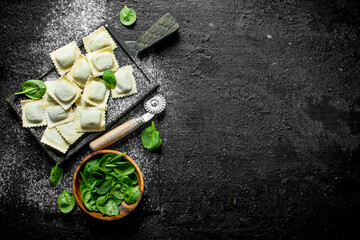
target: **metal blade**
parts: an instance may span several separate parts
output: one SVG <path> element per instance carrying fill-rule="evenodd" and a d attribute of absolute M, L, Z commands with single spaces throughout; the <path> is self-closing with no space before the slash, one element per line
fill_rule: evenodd
<path fill-rule="evenodd" d="M 145 114 L 141 116 L 141 118 L 144 123 L 149 121 L 150 120 L 154 117 L 154 114 L 149 113 L 145 113 Z"/>

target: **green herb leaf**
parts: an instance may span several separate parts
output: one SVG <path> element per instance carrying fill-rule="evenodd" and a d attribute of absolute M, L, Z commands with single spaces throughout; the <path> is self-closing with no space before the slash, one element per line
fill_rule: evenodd
<path fill-rule="evenodd" d="M 120 20 L 123 25 L 127 26 L 131 26 L 136 20 L 136 14 L 134 10 L 129 8 L 125 5 L 123 9 L 120 12 Z"/>
<path fill-rule="evenodd" d="M 37 100 L 42 98 L 46 91 L 46 86 L 44 82 L 40 80 L 26 80 L 22 85 L 22 91 L 20 92 L 15 93 L 15 95 L 25 94 L 29 98 Z"/>
<path fill-rule="evenodd" d="M 118 205 L 114 199 L 110 199 L 108 200 L 107 200 L 103 207 L 103 212 L 101 212 L 105 215 L 112 216 L 117 215 L 121 212 L 119 212 L 119 208 Z"/>
<path fill-rule="evenodd" d="M 121 176 L 128 175 L 132 173 L 133 171 L 134 173 L 135 167 L 129 162 L 123 162 L 123 164 L 116 166 L 118 167 L 113 168 L 115 172 Z"/>
<path fill-rule="evenodd" d="M 115 185 L 114 185 L 111 190 L 111 194 L 116 198 L 120 200 L 124 199 L 124 194 L 127 189 L 129 186 L 124 183 L 119 183 Z"/>
<path fill-rule="evenodd" d="M 132 183 L 133 185 L 137 184 L 138 180 L 138 177 L 135 171 L 133 173 L 129 175 L 129 177 L 132 181 Z"/>
<path fill-rule="evenodd" d="M 97 166 L 99 159 L 96 159 L 92 160 L 86 163 L 85 167 L 84 168 L 84 174 L 85 176 L 89 176 L 90 174 L 91 173 L 96 171 L 97 170 Z"/>
<path fill-rule="evenodd" d="M 113 72 L 114 71 L 107 69 L 109 70 L 104 71 L 103 75 L 103 79 L 106 85 L 112 89 L 114 89 L 116 85 L 116 78 Z"/>
<path fill-rule="evenodd" d="M 121 183 L 125 183 L 127 185 L 132 187 L 133 185 L 133 180 L 127 176 L 124 176 L 120 178 L 118 182 Z"/>
<path fill-rule="evenodd" d="M 52 169 L 51 171 L 50 178 L 50 184 L 53 186 L 57 185 L 61 180 L 63 175 L 63 171 L 58 165 L 57 163 Z"/>
<path fill-rule="evenodd" d="M 85 183 L 85 181 L 82 181 L 80 185 L 80 191 L 82 195 L 88 188 L 89 190 L 89 188 Z"/>
<path fill-rule="evenodd" d="M 111 179 L 104 181 L 102 184 L 95 188 L 96 193 L 101 195 L 105 194 L 111 189 L 112 183 L 112 179 Z"/>
<path fill-rule="evenodd" d="M 140 195 L 139 186 L 134 186 L 136 187 L 130 187 L 126 190 L 124 195 L 124 199 L 127 204 L 132 204 L 136 202 L 140 197 Z"/>
<path fill-rule="evenodd" d="M 138 177 L 135 172 L 135 167 L 130 162 L 124 161 L 122 158 L 126 153 L 120 154 L 105 154 L 99 159 L 89 161 L 84 167 L 83 171 L 81 171 L 82 181 L 80 184 L 80 189 L 82 196 L 82 200 L 86 208 L 90 211 L 99 211 L 104 215 L 108 215 L 110 216 L 119 214 L 119 210 L 118 206 L 124 200 L 126 191 L 130 188 L 133 190 L 128 192 L 128 202 L 135 201 L 138 199 L 137 194 L 138 189 L 131 187 L 138 182 Z"/>
<path fill-rule="evenodd" d="M 73 194 L 65 190 L 64 190 L 62 194 L 57 198 L 58 206 L 61 212 L 66 213 L 68 213 L 73 210 L 73 209 L 75 205 L 75 198 Z"/>
<path fill-rule="evenodd" d="M 154 150 L 160 147 L 162 143 L 161 140 L 160 136 L 160 132 L 156 129 L 153 121 L 152 120 L 152 125 L 149 127 L 144 129 L 141 137 L 144 148 L 148 149 L 149 150 Z"/>

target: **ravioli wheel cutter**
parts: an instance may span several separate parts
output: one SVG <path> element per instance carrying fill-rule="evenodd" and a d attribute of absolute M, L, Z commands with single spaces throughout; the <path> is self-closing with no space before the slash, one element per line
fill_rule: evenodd
<path fill-rule="evenodd" d="M 132 119 L 125 123 L 119 126 L 98 138 L 93 141 L 89 144 L 90 147 L 94 152 L 102 149 L 106 147 L 123 138 L 137 129 L 145 123 L 149 121 L 157 114 L 161 113 L 165 109 L 166 103 L 165 98 L 161 95 L 157 95 L 144 102 L 144 108 L 146 109 L 147 113 L 146 113 L 140 117 Z"/>

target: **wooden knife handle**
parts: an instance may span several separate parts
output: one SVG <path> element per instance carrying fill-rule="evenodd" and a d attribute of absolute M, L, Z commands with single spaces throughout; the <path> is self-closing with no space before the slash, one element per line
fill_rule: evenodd
<path fill-rule="evenodd" d="M 140 117 L 135 119 L 132 119 L 125 123 L 119 126 L 98 138 L 94 140 L 89 144 L 93 152 L 100 150 L 106 147 L 123 138 L 140 127 L 143 123 Z"/>

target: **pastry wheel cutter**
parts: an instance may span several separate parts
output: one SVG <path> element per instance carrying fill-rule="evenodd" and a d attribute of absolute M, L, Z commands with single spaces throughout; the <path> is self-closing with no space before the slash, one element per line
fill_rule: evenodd
<path fill-rule="evenodd" d="M 123 138 L 129 134 L 136 130 L 140 127 L 145 123 L 149 121 L 157 114 L 161 113 L 165 109 L 166 103 L 166 99 L 161 95 L 159 94 L 144 102 L 144 107 L 147 112 L 140 117 L 132 119 L 110 131 L 98 138 L 93 141 L 89 144 L 90 147 L 94 152 L 102 149 L 110 145 Z"/>

